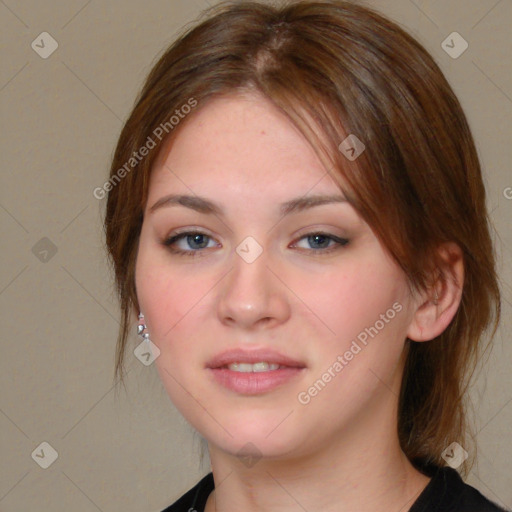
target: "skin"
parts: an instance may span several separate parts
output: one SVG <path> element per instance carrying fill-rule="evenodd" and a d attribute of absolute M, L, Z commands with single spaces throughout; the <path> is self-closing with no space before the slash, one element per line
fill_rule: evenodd
<path fill-rule="evenodd" d="M 206 102 L 185 122 L 167 151 L 162 152 L 152 171 L 136 266 L 136 291 L 152 341 L 162 351 L 155 363 L 170 398 L 190 424 L 207 440 L 216 488 L 208 500 L 206 512 L 315 510 L 330 511 L 407 511 L 430 480 L 413 468 L 400 448 L 397 436 L 397 404 L 403 365 L 405 340 L 428 341 L 443 332 L 457 310 L 463 276 L 462 260 L 457 246 L 448 244 L 439 250 L 446 258 L 447 284 L 437 286 L 438 304 L 432 303 L 432 291 L 411 294 L 404 273 L 349 202 L 328 204 L 280 217 L 278 204 L 308 194 L 342 194 L 300 132 L 265 99 L 255 94 L 235 94 Z M 213 383 L 205 366 L 212 356 L 233 347 L 258 348 L 271 347 L 304 363 L 306 367 L 297 378 L 274 390 L 255 396 L 244 396 Z M 298 396 L 319 379 L 363 330 L 375 324 L 396 302 L 402 308 L 307 405 L 299 402 Z M 225 217 L 200 213 L 180 205 L 149 210 L 156 201 L 169 193 L 204 196 L 225 208 Z M 175 255 L 162 242 L 180 228 L 194 228 L 208 236 L 198 241 L 182 238 L 173 248 L 197 252 L 195 257 Z M 236 253 L 236 248 L 249 235 L 264 249 L 261 255 L 250 265 Z M 303 236 L 317 231 L 350 240 L 342 247 L 333 240 L 315 241 Z M 239 456 L 243 454 L 256 457 L 250 464 Z"/>

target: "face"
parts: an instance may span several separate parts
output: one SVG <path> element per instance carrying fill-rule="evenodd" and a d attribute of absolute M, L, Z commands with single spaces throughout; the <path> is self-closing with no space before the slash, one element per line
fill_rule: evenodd
<path fill-rule="evenodd" d="M 355 209 L 345 200 L 338 185 L 325 170 L 311 147 L 291 122 L 260 96 L 235 95 L 209 101 L 190 118 L 152 170 L 136 266 L 136 292 L 152 340 L 161 352 L 155 363 L 168 395 L 183 415 L 210 443 L 234 455 L 250 442 L 265 456 L 301 455 L 331 445 L 355 427 L 374 428 L 376 415 L 394 417 L 395 394 L 389 388 L 399 381 L 401 353 L 414 310 L 405 276 Z M 294 200 L 321 196 L 342 196 L 340 201 L 306 203 Z M 170 196 L 192 196 L 179 202 Z"/>

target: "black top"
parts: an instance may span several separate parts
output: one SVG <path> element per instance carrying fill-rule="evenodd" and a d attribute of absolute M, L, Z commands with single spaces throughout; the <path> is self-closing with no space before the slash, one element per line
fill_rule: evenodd
<path fill-rule="evenodd" d="M 477 490 L 471 486 L 464 483 L 457 471 L 449 467 L 443 467 L 436 470 L 430 481 L 408 512 L 507 512 L 487 499 Z M 214 488 L 213 473 L 209 473 L 195 486 L 162 512 L 187 512 L 192 511 L 203 512 L 208 497 Z"/>

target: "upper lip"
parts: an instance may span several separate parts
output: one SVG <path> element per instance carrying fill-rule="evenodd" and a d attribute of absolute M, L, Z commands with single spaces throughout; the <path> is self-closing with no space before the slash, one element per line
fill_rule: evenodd
<path fill-rule="evenodd" d="M 250 350 L 237 348 L 225 351 L 213 357 L 206 365 L 207 368 L 219 368 L 234 363 L 252 363 L 264 362 L 291 367 L 304 368 L 305 364 L 282 354 L 272 349 L 262 349 Z"/>

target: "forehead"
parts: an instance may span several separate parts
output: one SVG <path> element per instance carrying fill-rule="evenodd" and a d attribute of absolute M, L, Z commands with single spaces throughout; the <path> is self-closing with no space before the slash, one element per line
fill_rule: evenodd
<path fill-rule="evenodd" d="M 329 175 L 311 145 L 294 124 L 267 99 L 256 93 L 236 94 L 210 100 L 196 110 L 164 149 L 153 167 L 150 183 L 150 198 L 156 193 L 155 189 L 174 182 L 178 187 L 200 187 L 204 191 L 211 186 L 222 186 L 226 191 L 230 189 L 240 194 L 248 190 L 254 194 L 282 188 L 305 192 L 315 186 L 315 192 L 330 192 L 340 189 Z"/>

